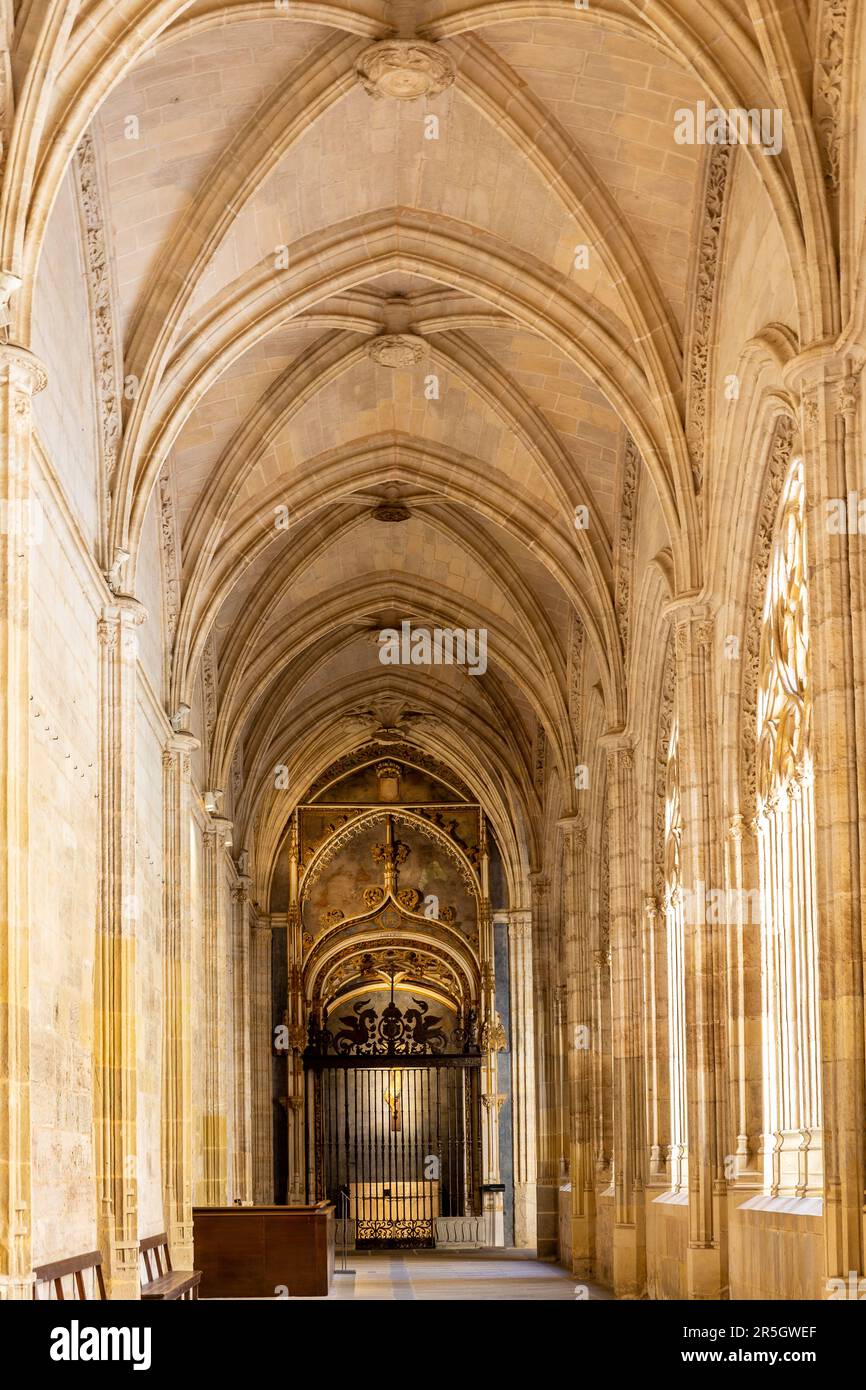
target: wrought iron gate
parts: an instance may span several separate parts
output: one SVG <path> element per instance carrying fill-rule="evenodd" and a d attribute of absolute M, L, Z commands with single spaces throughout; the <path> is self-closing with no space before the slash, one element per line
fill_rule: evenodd
<path fill-rule="evenodd" d="M 308 1200 L 332 1200 L 340 1213 L 346 1201 L 358 1248 L 427 1247 L 434 1245 L 437 1217 L 474 1215 L 480 1211 L 480 1058 L 476 1055 L 315 1056 L 307 1054 L 307 1150 Z"/>

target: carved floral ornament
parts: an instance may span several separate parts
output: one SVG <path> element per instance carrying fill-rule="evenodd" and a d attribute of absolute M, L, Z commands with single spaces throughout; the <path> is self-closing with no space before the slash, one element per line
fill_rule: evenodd
<path fill-rule="evenodd" d="M 483 1024 L 481 1032 L 481 1045 L 482 1051 L 503 1051 L 507 1049 L 507 1036 L 500 1016 L 497 1012 L 493 1021 L 488 1020 Z"/>
<path fill-rule="evenodd" d="M 778 798 L 808 776 L 811 770 L 811 699 L 809 683 L 809 623 L 804 494 L 802 461 L 797 459 L 792 469 L 782 497 L 778 527 L 769 570 L 760 649 L 757 718 L 756 788 L 759 814 L 767 811 Z"/>
<path fill-rule="evenodd" d="M 840 140 L 842 127 L 845 32 L 848 16 L 849 0 L 826 0 L 820 20 L 820 31 L 817 46 L 813 99 L 816 121 L 824 158 L 826 184 L 837 194 L 840 186 L 841 163 Z"/>

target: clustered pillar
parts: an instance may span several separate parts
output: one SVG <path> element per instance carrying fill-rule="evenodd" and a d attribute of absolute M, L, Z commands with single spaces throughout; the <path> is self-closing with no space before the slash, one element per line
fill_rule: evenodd
<path fill-rule="evenodd" d="M 0 344 L 0 503 L 4 513 L 0 536 L 0 815 L 0 836 L 6 851 L 0 857 L 0 1135 L 0 1258 L 0 1299 L 23 1299 L 31 1297 L 30 1105 L 29 900 L 28 720 L 29 702 L 29 543 L 37 520 L 31 492 L 32 395 L 46 386 L 46 375 L 36 358 L 19 347 Z"/>
<path fill-rule="evenodd" d="M 136 894 L 136 803 L 135 799 L 137 628 L 147 617 L 145 610 L 134 598 L 120 596 L 105 608 L 99 622 L 101 847 L 95 973 L 95 1065 L 98 1084 L 95 1121 L 99 1235 L 110 1297 L 137 1298 L 139 1293 L 136 1008 L 135 988 L 138 908 Z"/>

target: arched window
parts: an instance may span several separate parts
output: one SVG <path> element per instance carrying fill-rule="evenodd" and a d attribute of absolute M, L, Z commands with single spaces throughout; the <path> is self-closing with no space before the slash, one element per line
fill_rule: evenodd
<path fill-rule="evenodd" d="M 665 784 L 664 871 L 664 900 L 667 953 L 669 1085 L 670 1095 L 670 1172 L 672 1189 L 677 1191 L 685 1187 L 687 1179 L 688 1130 L 687 1125 L 684 936 L 684 907 L 681 868 L 682 822 L 678 754 L 678 721 L 675 713 L 672 723 L 668 747 Z"/>
<path fill-rule="evenodd" d="M 803 1195 L 822 1191 L 820 1048 L 814 860 L 814 815 L 811 734 L 808 579 L 802 461 L 796 459 L 782 494 L 763 613 L 759 663 L 756 767 L 757 821 L 762 911 L 762 984 L 764 1087 L 764 1167 L 767 1190 L 774 1195 Z"/>

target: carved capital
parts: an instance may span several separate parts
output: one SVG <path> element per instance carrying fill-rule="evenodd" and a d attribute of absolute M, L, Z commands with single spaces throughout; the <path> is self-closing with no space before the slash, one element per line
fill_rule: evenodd
<path fill-rule="evenodd" d="M 118 596 L 115 601 L 105 607 L 97 621 L 97 635 L 100 646 L 109 651 L 117 651 L 122 632 L 124 635 L 124 655 L 135 655 L 135 639 L 132 630 L 146 621 L 148 616 L 146 608 L 137 600 L 130 596 Z"/>
<path fill-rule="evenodd" d="M 542 872 L 530 873 L 530 886 L 533 897 L 538 901 L 546 901 L 550 887 L 550 878 Z"/>
<path fill-rule="evenodd" d="M 488 1020 L 484 1024 L 481 1031 L 481 1045 L 482 1051 L 504 1051 L 507 1047 L 507 1037 L 500 1017 L 497 1012 L 493 1021 Z"/>
<path fill-rule="evenodd" d="M 29 351 L 17 345 L 9 343 L 0 343 L 0 385 L 8 385 L 16 391 L 16 410 L 18 410 L 18 400 L 23 397 L 25 409 L 29 408 L 29 398 L 47 387 L 47 373 L 42 363 Z M 0 303 L 2 303 L 2 286 L 0 286 Z M 0 272 L 0 281 L 4 278 Z"/>
<path fill-rule="evenodd" d="M 172 755 L 187 755 L 200 747 L 200 740 L 187 731 L 177 731 L 168 737 L 164 746 L 166 753 Z"/>
<path fill-rule="evenodd" d="M 506 1096 L 499 1093 L 484 1093 L 481 1097 L 482 1102 L 486 1110 L 493 1111 L 498 1114 L 505 1102 Z"/>

